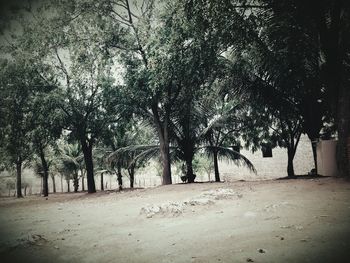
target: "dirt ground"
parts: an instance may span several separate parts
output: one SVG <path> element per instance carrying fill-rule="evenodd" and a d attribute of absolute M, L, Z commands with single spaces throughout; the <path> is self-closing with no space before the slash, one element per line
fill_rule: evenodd
<path fill-rule="evenodd" d="M 7 262 L 248 262 L 350 262 L 350 182 L 342 179 L 330 178 L 281 180 L 250 182 L 180 184 L 132 191 L 99 193 L 91 195 L 84 193 L 50 195 L 47 201 L 44 197 L 28 197 L 24 199 L 0 198 L 0 262 Z"/>

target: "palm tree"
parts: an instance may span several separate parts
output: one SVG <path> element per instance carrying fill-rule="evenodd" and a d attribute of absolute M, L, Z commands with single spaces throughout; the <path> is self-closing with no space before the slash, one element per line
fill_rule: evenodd
<path fill-rule="evenodd" d="M 215 181 L 220 182 L 218 162 L 219 158 L 232 161 L 236 164 L 242 164 L 249 168 L 251 171 L 256 172 L 252 163 L 244 156 L 231 148 L 232 144 L 239 144 L 239 133 L 242 129 L 243 121 L 239 115 L 239 111 L 242 111 L 242 105 L 228 100 L 228 96 L 222 96 L 218 101 L 218 93 L 214 90 L 202 103 L 196 102 L 190 111 L 191 116 L 186 119 L 187 123 L 182 122 L 183 118 L 179 123 L 180 127 L 174 126 L 173 132 L 174 142 L 178 149 L 179 158 L 185 162 L 186 166 L 186 176 L 189 183 L 194 181 L 192 165 L 193 158 L 196 153 L 204 153 L 213 158 L 215 177 Z"/>
<path fill-rule="evenodd" d="M 124 169 L 126 170 L 129 178 L 130 184 L 130 188 L 134 188 L 135 175 L 137 170 L 145 165 L 150 158 L 153 158 L 154 154 L 160 152 L 155 148 L 159 149 L 159 145 L 145 145 L 153 140 L 151 132 L 148 126 L 144 124 L 140 124 L 138 125 L 130 123 L 128 125 L 128 130 L 125 129 L 121 132 L 115 134 L 112 138 L 112 142 L 110 142 L 111 147 L 113 151 L 109 155 L 107 158 L 107 161 L 112 169 L 117 169 L 118 181 L 120 191 L 122 188 L 122 175 L 121 170 Z"/>
<path fill-rule="evenodd" d="M 63 144 L 59 145 L 59 157 L 60 161 L 59 170 L 61 173 L 65 175 L 67 182 L 71 179 L 73 180 L 74 192 L 77 192 L 79 187 L 79 171 L 81 171 L 83 166 L 84 157 L 80 146 L 78 143 L 73 143 L 69 144 Z"/>
<path fill-rule="evenodd" d="M 188 105 L 180 110 L 177 115 L 172 118 L 171 126 L 171 132 L 172 144 L 170 147 L 170 153 L 172 162 L 184 162 L 186 169 L 186 174 L 183 178 L 190 183 L 194 182 L 195 177 L 192 164 L 195 154 L 204 154 L 212 157 L 215 165 L 215 175 L 216 181 L 220 181 L 218 163 L 219 158 L 232 161 L 237 165 L 242 164 L 255 173 L 256 171 L 252 163 L 243 155 L 227 146 L 229 139 L 238 141 L 236 137 L 240 129 L 241 122 L 233 113 L 240 110 L 241 105 L 236 105 L 232 102 L 228 102 L 226 97 L 218 109 L 211 110 L 202 103 L 196 102 L 196 105 Z M 121 160 L 125 158 L 129 159 L 128 163 L 131 164 L 142 161 L 146 161 L 152 158 L 159 158 L 159 145 L 156 144 L 150 145 L 145 144 L 139 145 L 132 144 L 125 147 L 120 148 L 109 155 L 109 160 Z M 208 96 L 211 98 L 218 98 L 214 96 Z M 207 99 L 209 104 L 212 99 Z"/>
<path fill-rule="evenodd" d="M 39 154 L 36 154 L 33 159 L 31 165 L 34 169 L 34 170 L 42 179 L 42 185 L 43 187 L 42 192 L 43 196 L 48 196 L 49 192 L 48 181 L 48 176 L 51 176 L 52 179 L 53 189 L 54 194 L 56 192 L 55 179 L 54 181 L 55 172 L 53 168 L 55 167 L 56 157 L 53 149 L 52 146 L 48 145 L 44 148 L 40 148 L 39 150 Z"/>
<path fill-rule="evenodd" d="M 255 17 L 256 21 L 260 21 L 259 26 L 255 23 L 246 23 L 248 37 L 251 41 L 248 46 L 237 48 L 227 60 L 231 60 L 231 72 L 230 83 L 233 91 L 250 95 L 251 117 L 253 122 L 266 127 L 266 137 L 272 145 L 278 145 L 287 148 L 288 161 L 287 172 L 290 177 L 294 177 L 293 161 L 301 134 L 306 132 L 312 141 L 319 137 L 319 133 L 322 127 L 324 114 L 321 109 L 322 94 L 318 80 L 319 75 L 318 60 L 319 58 L 314 49 L 308 41 L 301 44 L 291 37 L 285 42 L 283 31 L 289 32 L 293 37 L 301 32 L 292 33 L 293 29 L 290 24 L 272 25 L 276 22 L 269 17 L 270 13 L 265 10 L 265 14 L 260 13 Z M 255 127 L 248 127 L 253 131 L 247 131 L 247 136 L 256 136 Z M 315 165 L 316 167 L 316 152 L 314 151 Z M 272 134 L 268 130 L 273 130 Z"/>

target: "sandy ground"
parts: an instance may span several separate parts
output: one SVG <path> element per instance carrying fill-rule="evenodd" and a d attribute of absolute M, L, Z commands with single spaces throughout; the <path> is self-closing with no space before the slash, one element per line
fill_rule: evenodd
<path fill-rule="evenodd" d="M 121 192 L 98 193 L 91 195 L 83 193 L 51 195 L 47 200 L 41 197 L 30 197 L 20 200 L 9 198 L 0 198 L 0 262 L 270 262 L 350 262 L 350 182 L 342 179 L 328 178 L 315 179 L 280 180 L 272 181 L 219 183 L 183 184 Z"/>

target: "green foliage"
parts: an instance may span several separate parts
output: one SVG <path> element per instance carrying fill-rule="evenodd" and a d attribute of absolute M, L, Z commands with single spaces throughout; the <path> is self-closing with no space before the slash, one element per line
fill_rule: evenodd
<path fill-rule="evenodd" d="M 64 142 L 62 142 L 58 147 L 58 155 L 57 157 L 59 161 L 57 162 L 56 163 L 58 171 L 63 174 L 68 178 L 71 178 L 73 175 L 76 176 L 78 175 L 78 172 L 82 170 L 84 166 L 83 160 L 83 156 L 82 152 L 81 147 L 78 143 L 74 143 L 68 144 Z"/>
<path fill-rule="evenodd" d="M 33 131 L 37 128 L 36 118 L 39 117 L 34 113 L 38 110 L 37 105 L 43 103 L 42 100 L 39 104 L 40 97 L 45 95 L 48 89 L 52 89 L 43 80 L 40 75 L 41 68 L 35 65 L 31 65 L 25 58 L 14 57 L 14 58 L 1 61 L 2 65 L 1 70 L 0 88 L 1 96 L 1 118 L 2 124 L 0 129 L 1 139 L 1 151 L 6 153 L 2 161 L 6 162 L 9 166 L 17 163 L 21 163 L 31 158 L 32 154 L 33 140 L 39 138 L 38 134 Z"/>
<path fill-rule="evenodd" d="M 282 1 L 210 0 L 142 1 L 112 0 L 64 0 L 57 2 L 53 0 L 17 9 L 12 16 L 14 23 L 5 23 L 3 38 L 0 83 L 0 109 L 1 169 L 10 168 L 16 164 L 40 155 L 41 165 L 36 157 L 38 171 L 52 159 L 51 149 L 63 132 L 67 135 L 64 140 L 74 142 L 61 147 L 56 169 L 70 178 L 78 179 L 78 171 L 87 170 L 89 192 L 95 192 L 93 174 L 95 170 L 108 170 L 106 156 L 121 178 L 121 169 L 127 170 L 130 176 L 152 158 L 160 160 L 163 166 L 163 183 L 171 183 L 170 163 L 185 163 L 188 179 L 197 169 L 199 154 L 212 158 L 216 180 L 219 180 L 218 160 L 225 158 L 237 164 L 242 164 L 255 171 L 250 161 L 230 148 L 244 141 L 246 147 L 254 151 L 264 145 L 286 147 L 289 159 L 293 160 L 301 134 L 306 132 L 311 140 L 318 138 L 325 124 L 342 119 L 335 114 L 335 101 L 341 100 L 340 91 L 347 98 L 345 77 L 348 70 L 348 45 L 348 7 L 334 5 L 336 1 L 325 1 L 317 6 L 317 14 L 311 14 L 311 8 L 315 2 Z M 348 127 L 339 122 L 340 138 L 348 134 Z M 332 28 L 337 30 L 339 38 L 331 36 Z M 345 102 L 338 107 L 347 114 Z M 342 16 L 337 20 L 337 11 L 342 10 Z"/>

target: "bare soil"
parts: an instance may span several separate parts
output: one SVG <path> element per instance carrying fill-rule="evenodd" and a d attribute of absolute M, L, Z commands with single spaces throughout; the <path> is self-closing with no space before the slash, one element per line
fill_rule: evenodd
<path fill-rule="evenodd" d="M 119 192 L 101 192 L 94 194 L 60 194 L 50 195 L 48 199 L 36 196 L 23 199 L 5 198 L 0 199 L 0 262 L 270 262 L 350 262 L 350 182 L 342 179 L 332 178 L 314 178 L 310 179 L 283 180 L 246 182 L 182 184 Z"/>

